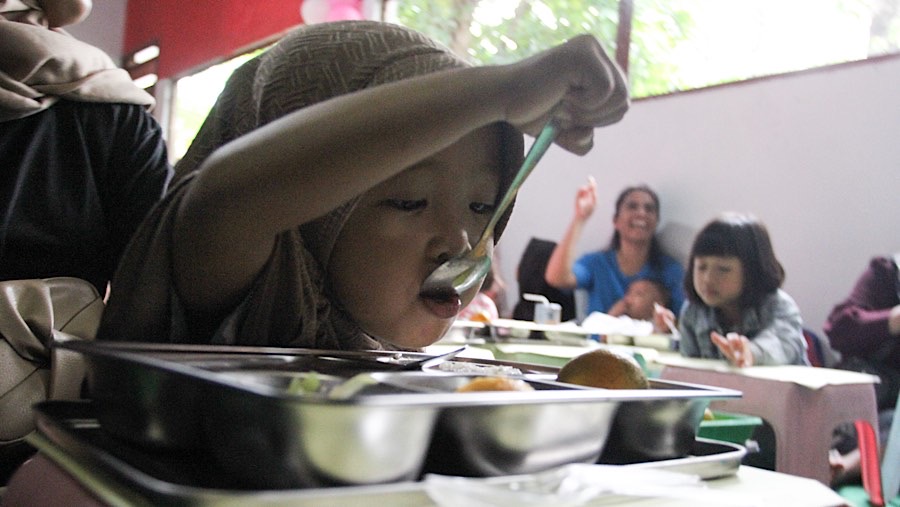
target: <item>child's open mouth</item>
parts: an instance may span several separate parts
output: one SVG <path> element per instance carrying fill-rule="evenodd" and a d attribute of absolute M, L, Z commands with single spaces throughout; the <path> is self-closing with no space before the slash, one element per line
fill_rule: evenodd
<path fill-rule="evenodd" d="M 454 290 L 445 290 L 447 291 L 424 292 L 420 294 L 420 298 L 431 313 L 443 319 L 453 318 L 458 314 L 461 309 L 461 301 L 459 296 Z"/>

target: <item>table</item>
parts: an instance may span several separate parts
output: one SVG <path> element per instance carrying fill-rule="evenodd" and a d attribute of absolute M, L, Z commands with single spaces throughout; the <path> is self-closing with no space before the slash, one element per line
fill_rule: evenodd
<path fill-rule="evenodd" d="M 637 346 L 615 343 L 601 343 L 588 338 L 591 332 L 572 323 L 553 325 L 506 319 L 497 319 L 490 324 L 504 329 L 526 331 L 541 331 L 547 333 L 547 339 L 530 339 L 510 337 L 488 339 L 471 336 L 466 331 L 485 327 L 485 323 L 465 321 L 454 323 L 454 329 L 438 342 L 426 348 L 425 353 L 438 354 L 452 350 L 463 344 L 468 345 L 470 349 L 457 356 L 537 364 L 554 367 L 560 367 L 576 356 L 600 348 L 606 348 L 610 350 L 635 357 L 645 369 L 650 377 L 657 377 L 661 371 L 661 363 L 657 358 L 666 357 L 681 357 L 677 351 L 656 347 Z"/>
<path fill-rule="evenodd" d="M 765 366 L 737 368 L 720 361 L 678 357 L 657 358 L 664 364 L 659 378 L 734 389 L 743 392 L 742 398 L 711 402 L 711 408 L 758 416 L 772 425 L 776 439 L 776 470 L 782 472 L 818 480 L 824 484 L 830 484 L 831 473 L 827 458 L 832 442 L 832 433 L 839 424 L 852 422 L 858 419 L 868 420 L 875 428 L 877 441 L 877 410 L 873 385 L 879 380 L 875 376 L 849 371 L 803 366 Z"/>
<path fill-rule="evenodd" d="M 2 506 L 35 507 L 71 506 L 100 507 L 111 505 L 146 505 L 146 500 L 101 477 L 85 475 L 79 480 L 44 454 L 39 454 L 19 469 L 11 480 L 2 500 Z M 741 465 L 734 476 L 705 481 L 710 490 L 726 492 L 746 506 L 836 507 L 847 504 L 837 493 L 816 481 Z M 382 505 L 394 507 L 429 507 L 438 505 L 428 495 L 420 483 L 403 483 L 395 485 L 319 490 L 303 496 L 301 502 L 295 492 L 268 492 L 243 496 L 238 499 L 219 498 L 219 505 L 297 506 L 312 507 L 368 507 L 372 505 Z M 706 505 L 721 507 L 721 503 L 702 503 L 697 501 L 669 498 L 640 498 L 619 496 L 599 498 L 585 506 L 618 505 L 656 507 L 699 507 Z"/>

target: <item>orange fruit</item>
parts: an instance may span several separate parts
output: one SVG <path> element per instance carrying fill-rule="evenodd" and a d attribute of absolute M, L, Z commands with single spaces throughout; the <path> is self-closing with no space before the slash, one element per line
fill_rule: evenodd
<path fill-rule="evenodd" d="M 514 379 L 503 377 L 477 377 L 455 391 L 460 392 L 489 391 L 531 391 L 535 389 L 526 382 L 520 379 Z"/>
<path fill-rule="evenodd" d="M 641 367 L 634 358 L 605 349 L 596 349 L 573 358 L 560 369 L 557 380 L 562 382 L 592 387 L 611 389 L 645 389 L 650 387 L 648 378 Z"/>

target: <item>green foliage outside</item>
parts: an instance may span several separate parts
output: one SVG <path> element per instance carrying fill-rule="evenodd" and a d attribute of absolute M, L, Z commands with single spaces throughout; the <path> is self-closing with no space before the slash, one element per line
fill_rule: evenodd
<path fill-rule="evenodd" d="M 632 0 L 633 9 L 627 71 L 632 98 L 644 97 L 861 59 L 874 55 L 897 52 L 900 47 L 900 0 Z M 610 54 L 615 54 L 619 0 L 407 0 L 390 0 L 395 12 L 395 21 L 426 33 L 477 64 L 503 64 L 529 56 L 581 33 L 591 33 L 601 40 Z"/>
<path fill-rule="evenodd" d="M 440 41 L 461 55 L 466 55 L 474 64 L 501 64 L 516 61 L 562 42 L 578 34 L 591 33 L 599 39 L 611 56 L 615 54 L 619 14 L 619 0 L 522 0 L 517 2 L 450 0 L 430 0 L 429 2 L 409 1 L 397 1 L 397 22 L 421 31 Z M 661 2 L 662 6 L 647 15 L 633 20 L 633 34 L 642 34 L 632 38 L 628 73 L 631 92 L 635 97 L 667 93 L 679 88 L 677 81 L 673 81 L 675 65 L 652 57 L 661 51 L 668 52 L 685 39 L 692 22 L 688 10 L 668 8 Z M 487 10 L 493 5 L 495 12 L 480 15 L 479 8 Z M 516 6 L 502 11 L 497 5 L 503 3 Z"/>

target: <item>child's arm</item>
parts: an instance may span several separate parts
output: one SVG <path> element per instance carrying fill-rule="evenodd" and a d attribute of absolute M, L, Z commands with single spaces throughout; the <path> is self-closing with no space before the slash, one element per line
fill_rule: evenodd
<path fill-rule="evenodd" d="M 278 233 L 314 219 L 408 167 L 444 149 L 473 130 L 503 120 L 533 134 L 553 116 L 561 128 L 556 144 L 579 155 L 591 150 L 594 128 L 619 121 L 629 106 L 625 80 L 594 37 L 583 36 L 513 65 L 460 69 L 436 73 L 359 91 L 295 111 L 226 145 L 212 154 L 202 165 L 176 216 L 173 257 L 175 282 L 186 305 L 196 310 L 215 312 L 237 301 L 266 263 Z"/>
<path fill-rule="evenodd" d="M 680 336 L 679 350 L 682 356 L 689 357 L 702 357 L 697 334 L 694 324 L 697 318 L 697 313 L 696 306 L 687 303 L 680 314 L 678 321 L 678 329 Z"/>
<path fill-rule="evenodd" d="M 799 309 L 794 301 L 784 293 L 779 291 L 777 295 L 766 300 L 763 307 L 758 310 L 763 326 L 757 334 L 748 340 L 746 345 L 752 354 L 752 359 L 749 365 L 782 365 L 793 364 L 797 365 L 808 364 L 806 357 L 805 342 L 802 332 L 802 321 Z M 735 365 L 744 366 L 749 364 L 739 364 L 732 361 Z M 723 349 L 723 354 L 728 355 Z"/>

